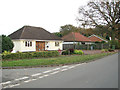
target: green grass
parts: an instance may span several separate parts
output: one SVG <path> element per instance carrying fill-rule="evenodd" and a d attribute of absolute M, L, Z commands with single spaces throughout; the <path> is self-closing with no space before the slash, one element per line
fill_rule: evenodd
<path fill-rule="evenodd" d="M 96 59 L 109 55 L 114 54 L 112 53 L 100 53 L 102 54 L 87 55 L 77 55 L 65 56 L 61 56 L 52 58 L 48 58 L 34 59 L 25 59 L 21 60 L 7 61 L 2 61 L 2 67 L 7 67 L 22 66 L 33 66 L 48 65 L 54 65 L 65 64 L 69 64 L 81 62 L 81 63 L 84 62 Z"/>

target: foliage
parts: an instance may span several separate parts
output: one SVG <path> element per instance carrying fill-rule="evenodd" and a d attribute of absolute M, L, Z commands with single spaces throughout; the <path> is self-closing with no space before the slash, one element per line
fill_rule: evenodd
<path fill-rule="evenodd" d="M 68 49 L 64 51 L 63 50 L 62 55 L 66 55 L 73 54 L 74 53 L 74 49 Z"/>
<path fill-rule="evenodd" d="M 110 1 L 105 1 L 107 0 L 101 1 L 96 0 L 93 2 L 89 1 L 91 2 L 87 2 L 89 3 L 85 6 L 83 6 L 79 8 L 79 13 L 80 17 L 78 17 L 78 20 L 83 27 L 87 26 L 92 27 L 98 27 L 102 29 L 99 30 L 98 28 L 99 32 L 101 30 L 103 30 L 102 33 L 103 31 L 104 33 L 104 29 L 101 28 L 104 28 L 100 26 L 107 26 L 105 27 L 106 29 L 108 33 L 109 31 L 109 35 L 110 33 L 113 40 L 115 39 L 115 35 L 119 30 L 119 28 L 116 28 L 118 25 L 120 21 L 120 8 L 119 10 L 120 6 L 120 1 L 118 0 L 119 1 L 114 0 Z"/>
<path fill-rule="evenodd" d="M 69 48 L 70 54 L 73 54 L 74 53 L 74 49 L 70 49 Z"/>
<path fill-rule="evenodd" d="M 100 51 L 104 52 L 108 52 L 108 49 L 103 49 Z"/>
<path fill-rule="evenodd" d="M 106 38 L 107 35 L 111 36 L 111 35 L 110 31 L 106 25 L 98 25 L 97 27 L 96 25 L 94 29 L 93 27 L 93 33 L 102 37 Z"/>
<path fill-rule="evenodd" d="M 2 54 L 5 55 L 10 54 L 12 53 L 8 51 L 4 51 Z"/>
<path fill-rule="evenodd" d="M 114 52 L 114 49 L 110 49 L 112 48 L 108 49 L 109 52 Z"/>
<path fill-rule="evenodd" d="M 100 42 L 103 43 L 105 43 L 105 41 Z"/>
<path fill-rule="evenodd" d="M 25 53 L 19 52 L 15 53 L 11 53 L 7 54 L 9 53 L 5 54 L 2 54 L 2 59 L 5 60 L 11 60 L 24 59 L 37 58 L 50 57 L 54 57 L 59 56 L 59 52 L 57 51 L 43 51 L 39 52 L 23 52 Z"/>
<path fill-rule="evenodd" d="M 12 51 L 12 50 L 14 46 L 13 42 L 12 41 L 8 36 L 2 35 L 2 52 L 7 51 Z"/>
<path fill-rule="evenodd" d="M 95 60 L 93 59 L 101 58 L 101 57 L 113 54 L 114 53 L 100 53 L 102 54 L 88 55 L 81 55 L 83 56 L 79 55 L 76 56 L 76 55 L 67 56 L 63 56 L 51 58 L 47 58 L 33 59 L 24 59 L 18 60 L 8 61 L 4 61 L 3 59 L 2 63 L 2 67 L 7 67 L 22 66 L 38 66 L 43 65 L 41 66 L 46 65 L 54 65 L 69 64 L 80 63 Z"/>
<path fill-rule="evenodd" d="M 79 30 L 80 29 L 72 25 L 63 25 L 65 26 L 61 26 L 60 32 L 62 35 L 62 36 L 66 35 L 71 32 L 78 32 Z"/>
<path fill-rule="evenodd" d="M 83 51 L 81 50 L 74 50 L 74 54 L 76 54 L 83 55 Z"/>
<path fill-rule="evenodd" d="M 115 45 L 115 49 L 120 49 L 120 42 L 117 40 L 112 40 L 109 42 L 110 44 L 111 49 L 113 45 Z"/>
<path fill-rule="evenodd" d="M 60 32 L 57 32 L 53 33 L 53 34 L 59 37 L 62 37 L 62 34 Z"/>
<path fill-rule="evenodd" d="M 66 50 L 62 52 L 62 55 L 66 55 L 70 54 L 68 50 Z"/>
<path fill-rule="evenodd" d="M 107 34 L 106 39 L 109 40 L 110 40 L 109 36 Z"/>
<path fill-rule="evenodd" d="M 102 42 L 97 41 L 94 43 L 98 44 Z"/>

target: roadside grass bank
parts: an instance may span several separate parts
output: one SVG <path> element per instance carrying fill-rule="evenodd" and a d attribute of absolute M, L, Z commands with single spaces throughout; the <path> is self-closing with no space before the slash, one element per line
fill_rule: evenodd
<path fill-rule="evenodd" d="M 68 64 L 81 63 L 90 61 L 104 57 L 110 55 L 115 54 L 112 52 L 108 53 L 104 53 L 89 55 L 76 55 L 62 56 L 52 58 L 48 58 L 34 59 L 23 59 L 19 60 L 7 61 L 2 61 L 2 67 L 11 67 L 24 66 L 22 67 L 26 66 L 24 67 L 29 66 L 27 67 L 31 66 L 30 67 L 34 66 L 32 67 L 36 66 L 40 66 L 43 65 L 41 66 L 48 65 L 57 65 Z"/>

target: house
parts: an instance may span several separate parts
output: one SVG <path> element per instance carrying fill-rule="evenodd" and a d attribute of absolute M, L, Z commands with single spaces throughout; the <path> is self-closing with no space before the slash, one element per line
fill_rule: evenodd
<path fill-rule="evenodd" d="M 72 32 L 62 37 L 62 40 L 65 42 L 62 44 L 79 44 L 77 43 L 82 44 L 92 44 L 91 40 L 88 38 L 77 32 Z"/>
<path fill-rule="evenodd" d="M 88 37 L 92 42 L 102 42 L 103 41 L 108 42 L 108 40 L 104 39 L 104 38 L 97 35 L 93 35 L 95 34 L 92 35 Z"/>
<path fill-rule="evenodd" d="M 38 51 L 53 50 L 58 50 L 58 49 L 62 50 L 62 46 L 63 42 L 62 39 L 49 32 L 44 29 L 40 27 L 28 26 L 23 26 L 23 27 L 9 35 L 9 36 L 12 40 L 14 44 L 13 52 L 18 52 L 16 51 L 25 52 L 31 52 Z"/>

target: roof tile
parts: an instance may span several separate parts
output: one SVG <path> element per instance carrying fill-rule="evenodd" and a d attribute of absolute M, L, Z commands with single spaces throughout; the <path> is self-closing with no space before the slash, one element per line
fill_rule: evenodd
<path fill-rule="evenodd" d="M 62 40 L 66 41 L 70 41 L 83 42 L 91 42 L 91 40 L 79 33 L 75 32 L 72 32 L 62 37 Z"/>
<path fill-rule="evenodd" d="M 51 33 L 40 27 L 27 26 L 23 26 L 23 27 L 9 35 L 10 38 L 13 39 L 29 39 L 42 40 L 60 40 L 62 39 L 58 37 Z"/>

